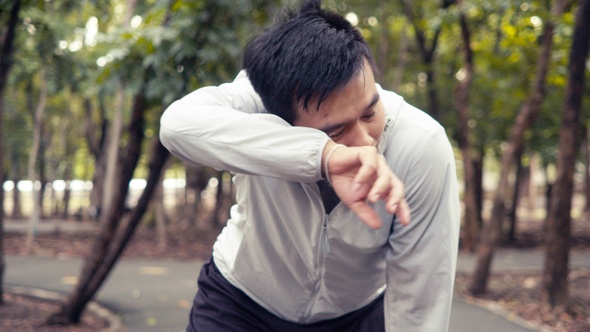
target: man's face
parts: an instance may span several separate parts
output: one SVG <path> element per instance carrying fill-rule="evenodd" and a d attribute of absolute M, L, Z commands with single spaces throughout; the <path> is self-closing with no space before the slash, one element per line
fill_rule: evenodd
<path fill-rule="evenodd" d="M 324 131 L 334 142 L 351 147 L 362 146 L 377 146 L 385 124 L 384 108 L 376 88 L 373 73 L 369 64 L 365 60 L 363 68 L 347 85 L 332 92 L 321 104 L 318 111 L 314 109 L 304 110 L 301 105 L 298 110 L 298 115 L 293 125 L 315 128 Z M 317 99 L 311 98 L 309 105 L 317 105 Z"/>

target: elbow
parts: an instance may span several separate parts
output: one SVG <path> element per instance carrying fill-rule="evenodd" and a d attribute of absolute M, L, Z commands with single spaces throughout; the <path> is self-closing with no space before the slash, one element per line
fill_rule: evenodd
<path fill-rule="evenodd" d="M 160 124 L 159 137 L 162 144 L 165 147 L 170 151 L 173 152 L 173 148 L 175 139 L 178 135 L 178 133 L 181 129 L 180 127 L 181 123 L 180 119 L 182 118 L 179 113 L 179 101 L 175 101 L 164 111 L 160 119 Z"/>

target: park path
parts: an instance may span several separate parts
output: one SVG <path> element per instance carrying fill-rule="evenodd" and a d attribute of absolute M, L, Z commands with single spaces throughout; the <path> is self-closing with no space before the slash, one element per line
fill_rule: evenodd
<path fill-rule="evenodd" d="M 95 301 L 120 314 L 128 331 L 166 331 L 177 332 L 184 331 L 193 297 L 196 291 L 196 279 L 203 262 L 195 260 L 153 259 L 139 259 L 125 258 L 120 260 L 107 280 L 96 296 Z M 6 267 L 4 282 L 7 287 L 20 287 L 58 292 L 66 294 L 71 290 L 76 281 L 83 263 L 81 259 L 35 256 L 10 256 L 6 258 Z M 506 314 L 485 309 L 456 298 L 453 302 L 449 331 L 454 332 L 485 332 L 492 331 L 515 332 L 537 331 Z M 512 250 L 502 249 L 495 252 L 492 271 L 497 272 L 516 269 L 529 272 L 542 271 L 544 251 L 538 250 Z M 570 266 L 590 269 L 590 254 L 586 251 L 572 250 Z M 457 272 L 472 272 L 476 259 L 475 255 L 459 254 Z"/>

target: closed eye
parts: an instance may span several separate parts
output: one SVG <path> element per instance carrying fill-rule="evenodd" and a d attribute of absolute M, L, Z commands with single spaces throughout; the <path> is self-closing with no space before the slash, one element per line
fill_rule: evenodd
<path fill-rule="evenodd" d="M 344 128 L 340 129 L 339 131 L 335 132 L 329 134 L 328 136 L 333 139 L 337 138 L 343 134 L 344 130 Z"/>
<path fill-rule="evenodd" d="M 372 110 L 369 114 L 366 114 L 361 117 L 362 119 L 367 120 L 371 119 L 372 118 L 376 115 L 376 111 Z"/>

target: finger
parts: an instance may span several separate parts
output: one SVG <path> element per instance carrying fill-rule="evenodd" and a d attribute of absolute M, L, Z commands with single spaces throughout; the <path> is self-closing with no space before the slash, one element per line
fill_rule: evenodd
<path fill-rule="evenodd" d="M 377 229 L 381 228 L 382 224 L 381 220 L 373 208 L 363 201 L 359 201 L 353 203 L 349 205 L 349 208 L 358 216 L 361 221 L 373 229 Z"/>
<path fill-rule="evenodd" d="M 373 184 L 371 189 L 368 195 L 369 200 L 374 203 L 381 199 L 385 199 L 389 197 L 391 192 L 394 188 L 397 178 L 396 179 L 389 167 L 385 162 L 384 158 L 379 158 L 380 160 L 378 173 L 378 177 Z"/>
<path fill-rule="evenodd" d="M 366 148 L 358 151 L 357 157 L 360 163 L 360 167 L 356 174 L 354 179 L 355 183 L 359 184 L 364 183 L 372 183 L 377 177 L 379 169 L 379 155 L 376 149 Z"/>
<path fill-rule="evenodd" d="M 397 215 L 399 219 L 401 224 L 404 226 L 408 225 L 411 221 L 411 211 L 407 202 L 404 198 L 400 203 L 396 214 Z"/>
<path fill-rule="evenodd" d="M 403 183 L 396 177 L 394 175 L 392 178 L 392 187 L 387 198 L 387 203 L 386 207 L 389 212 L 393 214 L 398 210 L 400 204 L 404 198 L 405 192 Z"/>

